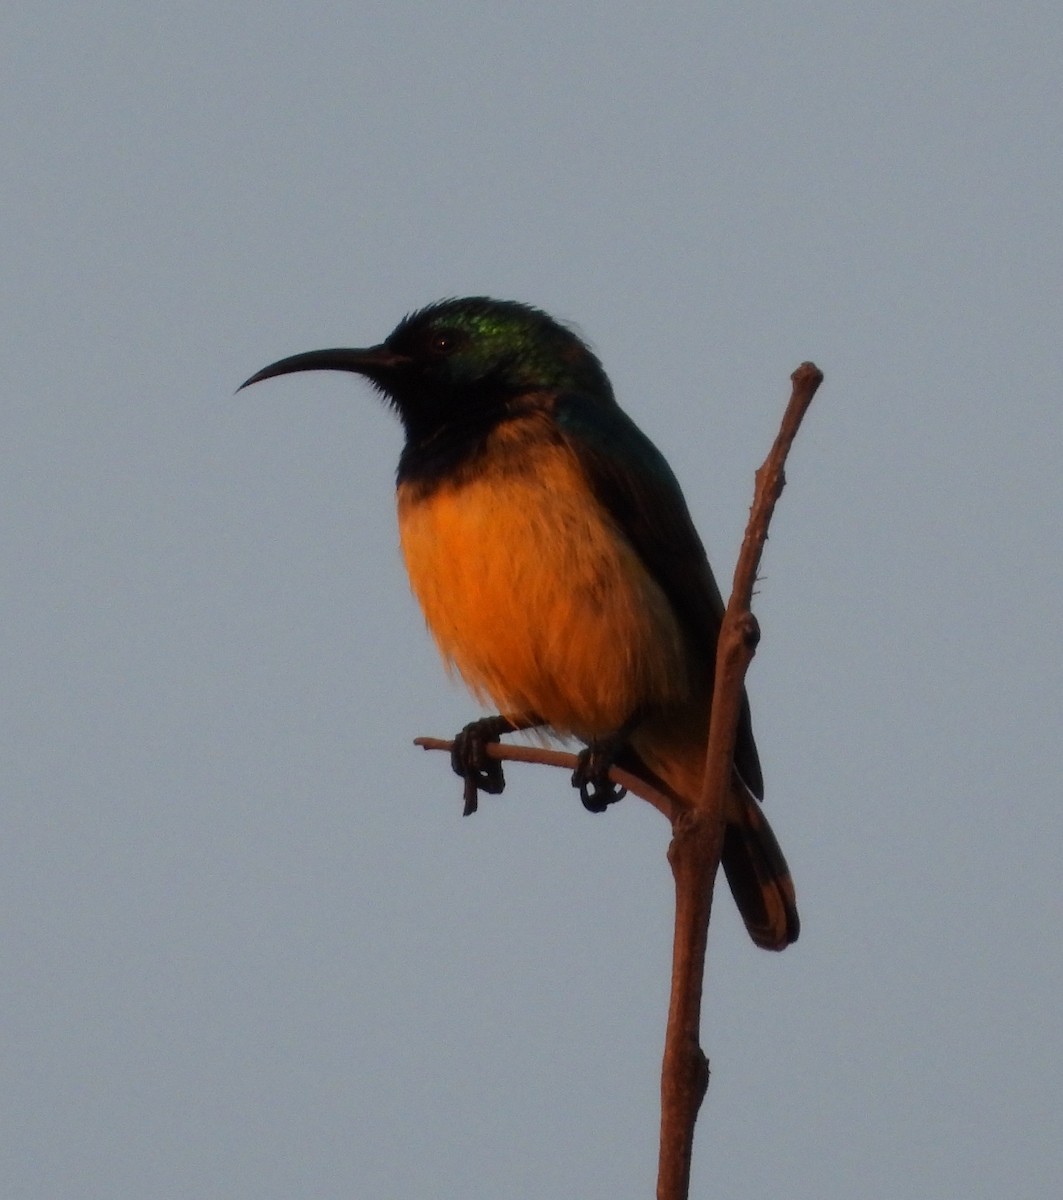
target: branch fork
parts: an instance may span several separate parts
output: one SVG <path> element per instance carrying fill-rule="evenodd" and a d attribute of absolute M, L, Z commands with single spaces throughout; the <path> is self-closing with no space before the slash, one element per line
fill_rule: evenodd
<path fill-rule="evenodd" d="M 770 454 L 756 473 L 754 499 L 734 575 L 732 591 L 719 634 L 705 773 L 701 794 L 693 807 L 682 803 L 615 766 L 608 772 L 611 781 L 648 801 L 672 822 L 672 837 L 668 851 L 676 895 L 671 993 L 662 1067 L 660 1147 L 657 1200 L 688 1200 L 695 1123 L 709 1082 L 709 1062 L 700 1044 L 700 1019 L 713 888 L 721 857 L 726 811 L 745 676 L 760 638 L 759 626 L 751 610 L 751 600 L 771 518 L 785 483 L 784 464 L 802 421 L 824 376 L 814 364 L 805 362 L 793 372 L 791 397 Z M 541 763 L 573 770 L 578 760 L 574 754 L 550 749 L 493 743 L 484 748 L 492 759 Z M 452 741 L 421 737 L 415 743 L 426 749 L 450 750 Z"/>

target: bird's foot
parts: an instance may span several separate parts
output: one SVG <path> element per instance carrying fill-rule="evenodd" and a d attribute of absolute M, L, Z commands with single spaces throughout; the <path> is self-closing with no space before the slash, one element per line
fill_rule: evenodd
<path fill-rule="evenodd" d="M 501 762 L 489 756 L 486 751 L 488 745 L 499 742 L 501 734 L 514 728 L 512 723 L 500 716 L 485 718 L 469 723 L 454 738 L 451 753 L 452 768 L 464 781 L 464 815 L 470 815 L 478 809 L 478 793 L 499 794 L 504 790 L 505 782 Z"/>
<path fill-rule="evenodd" d="M 609 771 L 614 763 L 617 754 L 626 740 L 626 732 L 622 732 L 593 740 L 579 753 L 577 765 L 572 776 L 572 785 L 579 789 L 581 801 L 587 810 L 594 813 L 603 813 L 608 806 L 621 800 L 626 794 L 626 789 L 615 784 L 609 777 Z"/>

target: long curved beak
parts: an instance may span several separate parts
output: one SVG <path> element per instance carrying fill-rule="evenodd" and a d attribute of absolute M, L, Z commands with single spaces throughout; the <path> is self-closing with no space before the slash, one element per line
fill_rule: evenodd
<path fill-rule="evenodd" d="M 260 370 L 244 382 L 237 390 L 269 378 L 289 373 L 316 370 L 335 370 L 357 373 L 374 380 L 382 379 L 407 362 L 406 358 L 382 344 L 366 349 L 352 349 L 340 348 L 311 351 L 284 358 Z"/>

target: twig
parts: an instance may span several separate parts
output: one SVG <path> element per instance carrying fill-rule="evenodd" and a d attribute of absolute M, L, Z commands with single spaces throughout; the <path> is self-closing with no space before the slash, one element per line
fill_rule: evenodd
<path fill-rule="evenodd" d="M 546 765 L 574 770 L 577 764 L 577 756 L 572 753 L 538 747 L 488 742 L 483 751 L 492 759 Z M 614 765 L 608 773 L 610 779 L 619 786 L 647 801 L 672 822 L 679 806 L 675 800 L 666 793 L 653 787 L 644 779 Z M 452 740 L 423 736 L 414 739 L 414 744 L 428 750 L 440 750 L 449 752 L 453 746 Z"/>
<path fill-rule="evenodd" d="M 615 783 L 649 802 L 671 821 L 673 834 L 667 855 L 674 875 L 676 900 L 671 993 L 662 1072 L 661 1132 L 657 1200 L 687 1200 L 695 1123 L 708 1086 L 709 1066 L 699 1041 L 707 941 L 713 888 L 720 861 L 744 679 L 759 640 L 759 628 L 749 606 L 772 514 L 785 482 L 784 466 L 790 447 L 824 375 L 807 361 L 792 374 L 792 394 L 773 448 L 756 475 L 755 495 L 734 576 L 732 592 L 719 633 L 705 775 L 701 794 L 693 807 L 614 766 L 608 774 Z M 484 748 L 491 758 L 574 768 L 578 759 L 573 754 L 544 748 L 492 743 Z M 451 750 L 451 741 L 420 736 L 415 743 L 429 750 Z"/>
<path fill-rule="evenodd" d="M 770 454 L 756 474 L 755 496 L 734 576 L 732 592 L 719 633 L 704 786 L 695 809 L 680 814 L 673 822 L 673 838 L 668 851 L 676 889 L 672 984 L 662 1072 L 662 1097 L 658 1200 L 687 1200 L 695 1123 L 708 1085 L 709 1066 L 699 1040 L 707 942 L 713 888 L 721 857 L 728 797 L 732 782 L 734 752 L 745 676 L 759 639 L 759 628 L 749 608 L 770 520 L 784 484 L 784 463 L 795 436 L 823 376 L 813 363 L 805 363 L 792 374 L 792 395 Z"/>

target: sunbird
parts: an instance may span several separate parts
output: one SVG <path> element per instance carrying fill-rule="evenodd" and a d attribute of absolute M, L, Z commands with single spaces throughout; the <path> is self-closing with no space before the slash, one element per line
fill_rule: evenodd
<path fill-rule="evenodd" d="M 455 741 L 454 768 L 467 778 L 466 795 L 503 788 L 501 766 L 483 751 L 505 731 L 540 727 L 585 743 L 573 781 L 589 809 L 599 812 L 621 795 L 605 775 L 614 761 L 689 805 L 700 792 L 706 749 L 717 640 L 724 604 L 679 484 L 664 457 L 619 405 L 599 359 L 572 329 L 527 304 L 476 297 L 439 301 L 407 316 L 383 342 L 366 349 L 324 349 L 286 357 L 255 373 L 243 386 L 296 371 L 337 370 L 364 376 L 385 398 L 403 424 L 405 440 L 397 471 L 397 507 L 401 546 L 409 579 L 445 663 L 457 670 L 476 699 L 493 704 L 499 715 L 471 723 Z M 721 864 L 747 928 L 757 946 L 781 951 L 800 931 L 793 883 L 785 858 L 760 806 L 764 784 L 747 701 L 743 698 Z"/>

